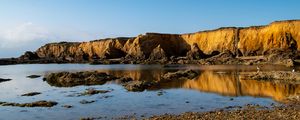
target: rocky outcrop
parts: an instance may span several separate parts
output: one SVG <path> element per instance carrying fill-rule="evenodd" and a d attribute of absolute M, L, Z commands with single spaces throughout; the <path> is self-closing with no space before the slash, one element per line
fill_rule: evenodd
<path fill-rule="evenodd" d="M 187 53 L 187 57 L 192 60 L 195 59 L 201 59 L 202 57 L 202 59 L 206 57 L 206 56 L 203 52 L 203 50 L 202 52 L 196 43 L 195 42 L 192 46 L 190 51 L 188 52 Z"/>
<path fill-rule="evenodd" d="M 167 57 L 167 56 L 165 52 L 161 47 L 159 44 L 156 48 L 154 48 L 149 57 L 150 60 L 161 60 L 165 59 L 166 61 Z"/>
<path fill-rule="evenodd" d="M 91 61 L 95 59 L 108 59 L 121 58 L 130 59 L 130 61 L 153 59 L 175 57 L 175 58 L 187 56 L 191 59 L 201 59 L 217 55 L 214 53 L 232 53 L 233 57 L 240 56 L 244 57 L 247 56 L 252 56 L 265 55 L 265 53 L 274 49 L 279 49 L 285 51 L 289 51 L 296 52 L 300 50 L 300 46 L 298 44 L 300 41 L 300 20 L 289 20 L 287 21 L 278 21 L 266 26 L 259 26 L 240 28 L 242 27 L 234 27 L 220 28 L 215 30 L 205 31 L 187 34 L 170 34 L 148 33 L 136 37 L 124 38 L 111 38 L 86 42 L 66 42 L 46 44 L 34 52 L 26 52 L 21 58 L 27 60 L 35 59 L 48 60 L 52 60 L 52 62 L 57 62 L 61 61 L 70 62 L 74 62 Z M 4 61 L 0 60 L 0 64 Z"/>

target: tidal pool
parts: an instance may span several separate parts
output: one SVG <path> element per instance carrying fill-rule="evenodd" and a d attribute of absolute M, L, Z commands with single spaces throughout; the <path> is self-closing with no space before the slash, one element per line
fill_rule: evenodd
<path fill-rule="evenodd" d="M 0 119 L 7 120 L 50 119 L 64 119 L 68 120 L 79 119 L 83 117 L 106 117 L 106 119 L 120 117 L 126 115 L 133 115 L 137 117 L 147 117 L 167 113 L 176 114 L 191 111 L 208 111 L 217 109 L 221 109 L 228 106 L 242 106 L 248 104 L 257 104 L 267 106 L 274 104 L 279 104 L 287 97 L 300 93 L 300 84 L 289 84 L 250 80 L 244 80 L 240 79 L 240 74 L 249 71 L 256 71 L 256 66 L 236 66 L 232 65 L 212 66 L 186 65 L 174 65 L 166 67 L 159 65 L 99 65 L 77 64 L 27 64 L 25 65 L 14 65 L 0 66 L 0 78 L 10 78 L 10 81 L 0 83 L 0 101 L 5 102 L 14 102 L 23 103 L 44 100 L 56 101 L 59 104 L 50 108 L 43 108 L 39 107 L 31 108 L 0 106 Z M 124 76 L 133 78 L 135 80 L 159 81 L 157 86 L 152 87 L 142 92 L 130 92 L 125 89 L 117 81 L 110 81 L 103 85 L 64 87 L 58 87 L 52 86 L 43 80 L 43 76 L 53 72 L 68 71 L 72 72 L 81 71 L 86 71 L 89 70 L 96 70 L 120 77 Z M 175 71 L 182 69 L 193 69 L 201 72 L 195 79 L 165 81 L 161 80 L 161 75 L 169 71 Z M 110 90 L 111 92 L 86 96 L 76 96 L 79 94 L 90 88 L 101 90 Z M 291 69 L 279 66 L 264 66 L 260 69 L 264 71 L 275 70 L 289 70 Z M 41 92 L 41 94 L 34 96 L 20 96 L 30 92 Z M 25 77 L 29 75 L 41 75 L 42 77 L 33 79 Z M 81 100 L 92 101 L 96 101 L 89 104 L 80 104 Z M 64 105 L 69 105 L 74 106 L 71 108 L 65 108 Z"/>

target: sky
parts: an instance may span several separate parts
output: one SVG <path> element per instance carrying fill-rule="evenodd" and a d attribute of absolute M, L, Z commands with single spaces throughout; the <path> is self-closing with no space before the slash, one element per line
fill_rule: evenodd
<path fill-rule="evenodd" d="M 257 25 L 265 25 L 277 20 L 300 19 L 300 0 L 0 0 L 0 58 L 7 57 L 18 57 L 25 51 L 34 51 L 41 46 L 49 42 L 70 41 L 86 41 L 111 37 L 131 37 L 148 32 L 171 33 L 190 33 L 205 30 L 215 29 L 221 27 L 225 27 L 234 26 L 241 27 Z"/>

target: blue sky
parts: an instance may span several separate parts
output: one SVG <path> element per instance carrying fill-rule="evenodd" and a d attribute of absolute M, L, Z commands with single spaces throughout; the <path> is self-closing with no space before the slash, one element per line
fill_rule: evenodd
<path fill-rule="evenodd" d="M 46 43 L 60 41 L 85 41 L 89 40 L 109 37 L 130 36 L 134 36 L 148 32 L 175 33 L 187 33 L 228 26 L 241 26 L 264 25 L 276 20 L 300 19 L 300 0 L 0 0 L 0 57 L 18 56 L 26 50 L 34 50 Z"/>

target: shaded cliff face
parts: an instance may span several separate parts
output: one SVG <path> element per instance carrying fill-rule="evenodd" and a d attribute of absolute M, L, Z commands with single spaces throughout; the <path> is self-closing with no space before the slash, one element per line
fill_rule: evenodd
<path fill-rule="evenodd" d="M 236 55 L 238 54 L 245 56 L 250 56 L 261 55 L 273 49 L 294 50 L 300 50 L 300 46 L 298 44 L 300 41 L 300 20 L 295 20 L 291 21 L 286 21 L 274 22 L 267 26 L 240 28 L 224 28 L 208 31 L 204 31 L 195 33 L 178 35 L 179 34 L 168 34 L 148 33 L 144 35 L 140 35 L 134 38 L 120 38 L 106 39 L 88 42 L 75 43 L 67 42 L 46 44 L 37 50 L 36 54 L 41 58 L 64 59 L 70 61 L 88 60 L 102 58 L 108 59 L 125 57 L 125 56 L 142 59 L 148 59 L 155 48 L 159 47 L 166 57 L 177 56 L 186 56 L 187 52 L 191 50 L 191 46 L 197 45 L 201 51 L 206 54 L 211 54 L 214 52 L 221 53 L 227 51 L 229 51 Z"/>

